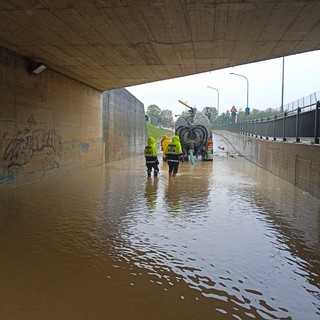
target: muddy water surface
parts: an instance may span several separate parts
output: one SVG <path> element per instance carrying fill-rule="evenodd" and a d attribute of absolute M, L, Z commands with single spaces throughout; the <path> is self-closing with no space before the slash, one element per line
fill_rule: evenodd
<path fill-rule="evenodd" d="M 1 189 L 0 201 L 0 319 L 17 320 L 49 320 L 160 319 L 290 319 L 313 320 L 320 319 L 320 201 L 238 156 L 227 156 L 228 144 L 216 137 L 216 155 L 213 162 L 181 163 L 178 176 L 169 179 L 166 164 L 161 164 L 160 177 L 147 179 L 143 156 L 93 168 L 61 177 L 8 190 Z M 217 149 L 218 144 L 225 146 L 225 150 Z"/>

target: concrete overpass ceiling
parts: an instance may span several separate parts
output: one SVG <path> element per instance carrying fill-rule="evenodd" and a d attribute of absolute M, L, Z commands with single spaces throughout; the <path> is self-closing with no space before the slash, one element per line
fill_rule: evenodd
<path fill-rule="evenodd" d="M 54 0 L 0 0 L 0 45 L 33 59 L 41 61 L 48 65 L 51 69 L 101 90 L 106 90 L 188 75 L 207 71 L 309 51 L 320 49 L 320 1 L 300 0 L 171 0 Z"/>

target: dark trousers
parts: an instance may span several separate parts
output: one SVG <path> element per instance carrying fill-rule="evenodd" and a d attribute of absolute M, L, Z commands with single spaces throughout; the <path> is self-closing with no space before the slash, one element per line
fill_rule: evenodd
<path fill-rule="evenodd" d="M 158 166 L 159 162 L 157 158 L 158 157 L 146 157 L 146 161 L 147 171 L 151 173 L 153 168 L 155 172 L 158 172 L 159 171 L 159 167 Z"/>
<path fill-rule="evenodd" d="M 167 163 L 168 161 L 169 169 L 169 173 L 177 174 L 178 172 L 179 162 L 175 162 L 168 160 Z"/>
<path fill-rule="evenodd" d="M 153 168 L 154 170 L 155 171 L 159 171 L 159 169 L 158 164 L 154 163 L 150 164 L 150 163 L 146 165 L 147 167 L 147 171 L 150 171 L 151 172 Z"/>

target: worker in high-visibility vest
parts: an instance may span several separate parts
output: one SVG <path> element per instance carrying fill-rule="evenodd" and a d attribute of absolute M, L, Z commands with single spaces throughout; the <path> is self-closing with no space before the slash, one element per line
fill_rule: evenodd
<path fill-rule="evenodd" d="M 154 138 L 153 137 L 149 137 L 148 140 L 147 145 L 144 150 L 144 154 L 146 161 L 147 171 L 147 175 L 151 177 L 152 169 L 154 170 L 154 174 L 155 178 L 157 176 L 159 171 L 159 166 L 158 168 L 159 162 L 157 156 L 157 151 L 156 142 Z"/>
<path fill-rule="evenodd" d="M 175 135 L 172 139 L 170 143 L 168 145 L 165 151 L 165 153 L 169 167 L 169 176 L 175 176 L 178 172 L 179 165 L 181 154 L 182 156 L 182 149 L 179 136 Z"/>
<path fill-rule="evenodd" d="M 166 134 L 161 141 L 161 148 L 163 160 L 164 162 L 168 159 L 166 159 L 165 151 L 167 147 L 170 142 L 170 140 L 168 136 Z"/>

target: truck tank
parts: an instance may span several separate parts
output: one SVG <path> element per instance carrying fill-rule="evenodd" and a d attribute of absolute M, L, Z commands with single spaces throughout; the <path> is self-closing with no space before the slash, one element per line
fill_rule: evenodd
<path fill-rule="evenodd" d="M 179 101 L 189 108 L 189 110 L 184 112 L 180 115 L 176 121 L 175 126 L 175 134 L 179 136 L 181 144 L 183 150 L 183 154 L 184 160 L 189 160 L 194 161 L 194 157 L 197 158 L 201 157 L 201 160 L 213 160 L 213 149 L 212 134 L 210 122 L 207 116 L 203 113 L 196 110 L 196 108 L 192 108 L 179 100 Z"/>

